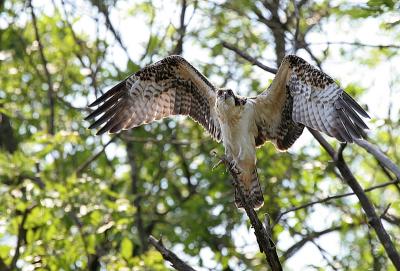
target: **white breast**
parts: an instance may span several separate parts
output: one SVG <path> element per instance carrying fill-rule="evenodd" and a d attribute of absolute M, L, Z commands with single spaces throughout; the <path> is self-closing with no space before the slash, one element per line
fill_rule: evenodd
<path fill-rule="evenodd" d="M 227 155 L 239 162 L 244 160 L 255 161 L 255 139 L 254 135 L 256 129 L 254 116 L 255 112 L 253 103 L 249 100 L 241 109 L 235 112 L 230 112 L 226 114 L 226 120 L 221 120 L 221 129 L 223 142 L 225 149 Z"/>

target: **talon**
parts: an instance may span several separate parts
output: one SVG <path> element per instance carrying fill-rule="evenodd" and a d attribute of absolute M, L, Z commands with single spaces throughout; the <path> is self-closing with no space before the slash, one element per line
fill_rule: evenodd
<path fill-rule="evenodd" d="M 212 171 L 213 170 L 222 164 L 223 162 L 224 161 L 220 160 L 212 167 Z"/>
<path fill-rule="evenodd" d="M 240 171 L 237 166 L 237 162 L 234 160 L 233 160 L 229 162 L 229 170 L 235 174 L 238 175 L 240 174 Z"/>

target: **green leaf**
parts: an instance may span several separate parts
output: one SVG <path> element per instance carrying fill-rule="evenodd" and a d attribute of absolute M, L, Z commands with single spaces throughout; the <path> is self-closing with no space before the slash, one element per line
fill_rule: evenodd
<path fill-rule="evenodd" d="M 133 244 L 130 239 L 126 238 L 124 238 L 121 242 L 121 251 L 120 249 L 121 254 L 125 259 L 129 259 L 132 255 L 133 249 Z"/>

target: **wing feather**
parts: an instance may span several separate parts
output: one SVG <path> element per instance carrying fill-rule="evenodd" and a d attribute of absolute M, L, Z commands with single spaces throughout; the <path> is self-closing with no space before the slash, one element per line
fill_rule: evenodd
<path fill-rule="evenodd" d="M 214 107 L 216 98 L 215 87 L 198 71 L 184 59 L 179 56 L 170 56 L 149 66 L 130 76 L 112 88 L 92 103 L 90 107 L 98 106 L 86 119 L 96 119 L 89 128 L 97 128 L 103 125 L 96 134 L 101 134 L 107 132 L 113 133 L 118 132 L 123 129 L 128 129 L 157 120 L 174 115 L 188 115 L 203 126 L 211 135 L 215 140 L 219 141 L 221 136 L 220 128 L 217 116 Z"/>
<path fill-rule="evenodd" d="M 322 132 L 337 139 L 342 142 L 353 142 L 355 139 L 363 137 L 364 133 L 363 129 L 369 129 L 361 117 L 369 118 L 368 114 L 356 101 L 334 82 L 334 80 L 302 59 L 294 55 L 290 55 L 285 57 L 272 84 L 267 91 L 256 97 L 256 106 L 259 116 L 256 122 L 261 123 L 270 123 L 269 128 L 270 139 L 275 139 L 278 143 L 278 147 L 281 145 L 288 145 L 280 142 L 289 138 L 281 136 L 290 132 L 288 131 L 281 132 L 287 125 L 282 126 L 282 123 L 287 123 L 289 117 L 293 121 Z M 285 103 L 292 103 L 293 110 L 290 114 L 284 113 L 284 109 L 288 107 Z M 293 99 L 287 99 L 287 91 Z"/>

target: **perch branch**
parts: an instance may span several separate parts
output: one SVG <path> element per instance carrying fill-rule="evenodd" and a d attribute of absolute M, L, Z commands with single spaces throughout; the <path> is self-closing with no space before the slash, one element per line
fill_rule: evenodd
<path fill-rule="evenodd" d="M 281 271 L 282 267 L 277 254 L 275 245 L 272 239 L 271 228 L 268 215 L 266 216 L 265 223 L 265 227 L 258 218 L 257 213 L 250 206 L 246 199 L 239 183 L 237 173 L 233 170 L 229 164 L 229 160 L 225 157 L 219 157 L 216 153 L 212 153 L 216 156 L 224 163 L 226 167 L 229 171 L 233 178 L 232 182 L 233 186 L 237 189 L 239 198 L 254 229 L 258 244 L 261 252 L 265 254 L 268 264 L 272 271 Z"/>
<path fill-rule="evenodd" d="M 168 261 L 171 262 L 173 268 L 174 268 L 179 271 L 195 271 L 195 269 L 194 269 L 181 260 L 178 256 L 171 251 L 166 248 L 165 247 L 162 243 L 161 240 L 157 240 L 156 238 L 151 235 L 150 235 L 148 239 L 148 242 L 152 244 L 162 255 L 163 258 Z"/>

